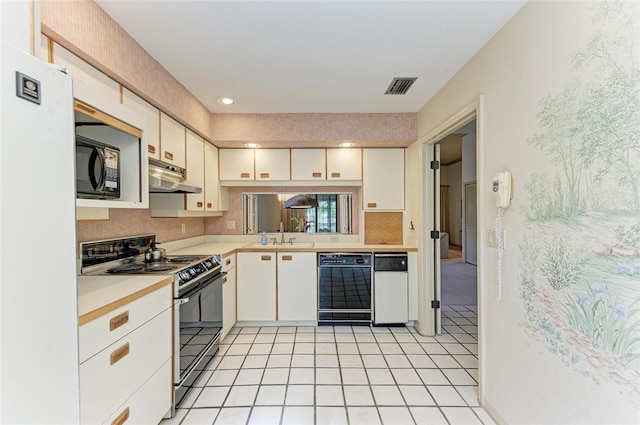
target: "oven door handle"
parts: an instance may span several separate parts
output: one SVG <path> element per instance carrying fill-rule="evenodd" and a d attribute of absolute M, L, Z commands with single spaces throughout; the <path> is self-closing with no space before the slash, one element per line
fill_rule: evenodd
<path fill-rule="evenodd" d="M 179 304 L 183 304 L 188 302 L 191 297 L 200 292 L 215 281 L 221 278 L 226 275 L 226 272 L 221 272 L 212 278 L 208 277 L 202 282 L 198 284 L 193 288 L 184 294 L 179 294 L 178 298 L 175 298 L 175 300 L 179 301 Z"/>

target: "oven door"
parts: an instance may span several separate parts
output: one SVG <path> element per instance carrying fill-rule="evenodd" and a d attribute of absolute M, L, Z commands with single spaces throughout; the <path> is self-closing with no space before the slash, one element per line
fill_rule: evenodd
<path fill-rule="evenodd" d="M 219 273 L 212 277 L 206 277 L 193 288 L 189 288 L 187 292 L 179 295 L 177 308 L 179 341 L 179 366 L 176 366 L 175 377 L 176 396 L 174 401 L 177 408 L 202 372 L 217 351 L 219 338 L 222 327 L 223 310 L 222 299 L 222 278 L 225 273 Z"/>

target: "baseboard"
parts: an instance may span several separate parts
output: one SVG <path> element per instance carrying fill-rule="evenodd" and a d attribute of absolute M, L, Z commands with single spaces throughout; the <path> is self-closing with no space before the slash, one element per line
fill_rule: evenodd
<path fill-rule="evenodd" d="M 483 401 L 483 406 L 482 406 L 487 413 L 491 418 L 497 425 L 507 425 L 507 421 L 503 418 L 493 406 L 492 404 L 485 399 Z"/>

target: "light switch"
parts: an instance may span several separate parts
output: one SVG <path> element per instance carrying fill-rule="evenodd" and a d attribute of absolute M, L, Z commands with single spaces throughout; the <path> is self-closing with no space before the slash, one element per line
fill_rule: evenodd
<path fill-rule="evenodd" d="M 234 221 L 227 221 L 227 230 L 235 230 L 236 228 L 236 222 Z"/>

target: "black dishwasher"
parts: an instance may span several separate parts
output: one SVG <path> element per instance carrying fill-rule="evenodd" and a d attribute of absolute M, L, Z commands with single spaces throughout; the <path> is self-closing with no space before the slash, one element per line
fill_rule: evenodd
<path fill-rule="evenodd" d="M 372 253 L 318 253 L 318 325 L 370 325 L 372 320 Z"/>

